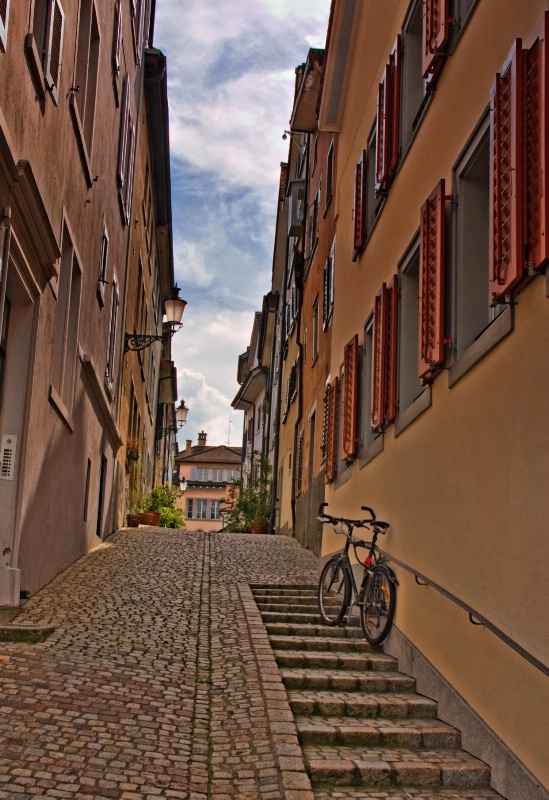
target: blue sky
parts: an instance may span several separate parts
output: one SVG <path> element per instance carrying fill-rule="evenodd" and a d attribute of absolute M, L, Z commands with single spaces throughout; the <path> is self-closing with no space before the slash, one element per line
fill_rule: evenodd
<path fill-rule="evenodd" d="M 198 430 L 206 430 L 209 444 L 242 444 L 242 414 L 231 410 L 230 404 L 237 391 L 237 358 L 249 343 L 255 310 L 260 310 L 263 295 L 269 291 L 280 162 L 287 159 L 288 145 L 281 137 L 291 114 L 296 66 L 305 61 L 310 47 L 324 47 L 330 0 L 211 0 L 157 0 L 154 44 L 168 56 L 173 225 L 176 279 L 187 302 L 183 329 L 173 338 L 172 351 L 178 370 L 179 398 L 183 397 L 190 409 L 187 424 L 179 435 L 180 444 L 190 437 L 196 445 Z"/>

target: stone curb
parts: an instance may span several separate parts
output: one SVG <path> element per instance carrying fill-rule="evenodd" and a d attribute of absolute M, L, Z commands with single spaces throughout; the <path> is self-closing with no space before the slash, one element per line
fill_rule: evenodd
<path fill-rule="evenodd" d="M 44 642 L 48 636 L 54 632 L 55 627 L 47 624 L 10 624 L 6 625 L 0 625 L 0 641 L 18 643 L 35 643 Z"/>
<path fill-rule="evenodd" d="M 282 783 L 285 800 L 315 800 L 308 775 L 306 771 L 293 714 L 290 707 L 285 687 L 269 639 L 268 634 L 256 604 L 249 584 L 238 584 L 238 589 L 245 614 L 250 636 L 259 670 L 262 690 L 266 706 L 270 731 Z"/>

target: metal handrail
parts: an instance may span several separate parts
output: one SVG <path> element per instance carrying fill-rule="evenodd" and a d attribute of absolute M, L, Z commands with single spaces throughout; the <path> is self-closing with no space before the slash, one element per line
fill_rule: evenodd
<path fill-rule="evenodd" d="M 382 550 L 380 550 L 384 558 L 401 567 L 413 575 L 420 586 L 426 585 L 430 586 L 462 608 L 468 613 L 470 621 L 474 624 L 480 624 L 487 628 L 526 660 L 546 675 L 549 676 L 549 667 L 512 639 L 483 615 L 477 612 L 465 602 L 426 576 Z"/>

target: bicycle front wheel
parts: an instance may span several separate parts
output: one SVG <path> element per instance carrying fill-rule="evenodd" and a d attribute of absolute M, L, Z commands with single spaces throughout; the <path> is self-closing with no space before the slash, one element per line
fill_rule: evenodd
<path fill-rule="evenodd" d="M 351 585 L 349 576 L 345 567 L 344 560 L 338 556 L 329 560 L 324 566 L 321 573 L 318 589 L 318 596 L 319 612 L 323 623 L 330 626 L 335 626 L 341 621 L 350 604 L 351 594 Z"/>
<path fill-rule="evenodd" d="M 396 603 L 396 592 L 395 585 L 388 570 L 383 566 L 378 565 L 374 567 L 366 585 L 360 616 L 362 629 L 365 637 L 370 644 L 375 645 L 380 644 L 387 636 L 391 628 L 394 618 Z"/>

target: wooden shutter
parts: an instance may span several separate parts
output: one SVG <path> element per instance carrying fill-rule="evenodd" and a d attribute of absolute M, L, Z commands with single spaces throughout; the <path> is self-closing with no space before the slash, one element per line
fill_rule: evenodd
<path fill-rule="evenodd" d="M 58 97 L 61 68 L 62 63 L 61 58 L 64 27 L 64 14 L 59 0 L 53 0 L 49 10 L 46 43 L 45 78 L 48 89 L 52 94 L 53 98 L 57 101 Z"/>
<path fill-rule="evenodd" d="M 546 11 L 533 41 L 527 50 L 523 51 L 526 95 L 524 129 L 525 141 L 524 145 L 526 174 L 524 184 L 526 259 L 528 266 L 539 269 L 545 266 L 549 259 L 549 173 L 548 166 L 549 106 L 548 102 L 549 78 L 549 12 Z"/>
<path fill-rule="evenodd" d="M 326 482 L 330 482 L 335 479 L 337 472 L 337 429 L 338 415 L 339 381 L 337 376 L 328 387 L 326 402 L 327 402 L 326 448 L 325 459 L 325 478 Z"/>
<path fill-rule="evenodd" d="M 387 288 L 387 309 L 386 330 L 387 344 L 386 348 L 387 356 L 386 381 L 385 422 L 388 423 L 393 422 L 396 416 L 397 406 L 397 351 L 398 329 L 398 277 L 395 275 Z"/>
<path fill-rule="evenodd" d="M 126 221 L 129 222 L 131 210 L 133 183 L 136 143 L 136 124 L 130 124 L 128 147 L 127 151 L 128 159 L 126 174 L 125 201 Z"/>
<path fill-rule="evenodd" d="M 356 456 L 357 436 L 357 423 L 358 373 L 358 338 L 356 334 L 344 348 L 344 385 L 342 407 L 342 446 L 344 454 L 348 456 Z"/>
<path fill-rule="evenodd" d="M 399 34 L 384 71 L 383 79 L 379 85 L 378 96 L 376 138 L 376 178 L 375 185 L 376 193 L 387 191 L 397 168 L 400 156 L 400 98 L 402 47 L 401 38 Z"/>
<path fill-rule="evenodd" d="M 7 48 L 8 22 L 9 18 L 10 0 L 0 0 L 0 52 L 6 52 Z"/>
<path fill-rule="evenodd" d="M 490 304 L 494 305 L 513 289 L 522 277 L 524 264 L 523 240 L 522 165 L 522 42 L 517 38 L 491 90 L 490 109 L 491 188 L 490 219 Z"/>
<path fill-rule="evenodd" d="M 444 360 L 444 277 L 445 255 L 445 181 L 441 180 L 421 209 L 420 276 L 420 313 L 419 336 L 419 357 L 418 376 L 424 382 L 428 382 L 434 378 Z"/>
<path fill-rule="evenodd" d="M 387 338 L 386 334 L 387 322 L 387 310 L 388 296 L 386 284 L 384 282 L 376 297 L 374 305 L 373 342 L 372 385 L 371 414 L 371 430 L 379 430 L 383 427 L 385 415 L 385 406 L 387 379 Z"/>
<path fill-rule="evenodd" d="M 367 189 L 366 184 L 367 162 L 367 151 L 364 150 L 355 170 L 355 193 L 354 216 L 354 251 L 353 260 L 357 259 L 365 244 L 367 235 L 366 226 L 366 203 Z"/>
<path fill-rule="evenodd" d="M 378 92 L 377 114 L 376 127 L 376 164 L 375 187 L 376 193 L 378 194 L 385 189 L 389 171 L 388 156 L 388 142 L 390 141 L 389 126 L 389 122 L 391 110 L 391 91 L 390 87 L 391 79 L 391 70 L 388 64 L 385 68 L 382 80 L 379 85 Z"/>
<path fill-rule="evenodd" d="M 442 59 L 443 51 L 449 37 L 449 0 L 423 0 L 423 29 L 422 52 L 422 72 L 424 79 L 438 72 Z"/>
<path fill-rule="evenodd" d="M 109 383 L 112 383 L 114 379 L 115 353 L 119 299 L 119 294 L 118 285 L 114 280 L 113 283 L 111 305 L 111 315 L 109 339 L 107 358 L 107 363 L 106 376 Z"/>

